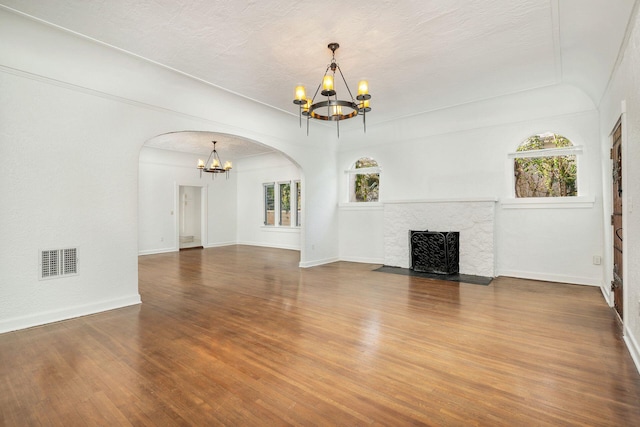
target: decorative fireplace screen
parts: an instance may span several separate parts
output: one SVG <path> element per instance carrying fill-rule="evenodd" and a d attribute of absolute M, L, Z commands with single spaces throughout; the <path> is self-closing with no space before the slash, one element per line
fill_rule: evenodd
<path fill-rule="evenodd" d="M 414 271 L 441 274 L 450 274 L 459 272 L 459 232 L 443 232 L 415 231 L 411 230 L 410 235 L 411 263 L 411 267 Z"/>

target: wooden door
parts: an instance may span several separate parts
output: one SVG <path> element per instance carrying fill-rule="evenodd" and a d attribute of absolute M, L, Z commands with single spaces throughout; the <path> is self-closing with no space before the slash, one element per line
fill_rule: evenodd
<path fill-rule="evenodd" d="M 621 124 L 618 124 L 613 134 L 613 146 L 611 152 L 611 158 L 613 162 L 613 168 L 612 215 L 611 222 L 613 229 L 613 273 L 612 290 L 614 294 L 614 306 L 621 319 L 623 319 L 623 235 L 622 220 L 623 216 L 622 203 L 622 169 Z"/>

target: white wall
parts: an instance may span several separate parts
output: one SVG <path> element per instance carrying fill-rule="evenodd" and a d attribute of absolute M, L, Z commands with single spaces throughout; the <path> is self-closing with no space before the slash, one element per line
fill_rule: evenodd
<path fill-rule="evenodd" d="M 606 259 L 606 279 L 602 291 L 612 304 L 612 296 L 608 285 L 612 279 L 612 233 L 608 218 L 611 213 L 611 162 L 608 155 L 611 144 L 610 134 L 621 115 L 623 120 L 623 133 L 622 137 L 623 149 L 623 239 L 624 317 L 624 330 L 625 340 L 640 371 L 640 220 L 638 216 L 640 200 L 640 119 L 640 17 L 637 7 L 632 18 L 628 41 L 600 106 L 600 129 L 605 211 L 604 220 Z"/>
<path fill-rule="evenodd" d="M 239 244 L 262 246 L 300 250 L 300 227 L 264 226 L 263 195 L 263 183 L 292 182 L 292 196 L 293 194 L 293 181 L 301 180 L 301 174 L 298 166 L 292 163 L 290 159 L 279 153 L 270 153 L 241 159 L 236 162 L 238 189 L 238 224 L 237 239 Z M 303 186 L 303 200 L 305 195 Z"/>
<path fill-rule="evenodd" d="M 199 156 L 192 154 L 187 154 L 147 147 L 143 147 L 140 152 L 139 185 L 138 198 L 139 232 L 138 245 L 140 254 L 145 254 L 175 251 L 179 249 L 178 233 L 180 228 L 179 219 L 180 200 L 178 198 L 178 186 L 202 187 L 207 199 L 206 212 L 207 221 L 203 226 L 205 233 L 205 239 L 202 243 L 204 247 L 218 246 L 236 243 L 236 211 L 237 203 L 235 174 L 231 173 L 228 180 L 223 176 L 218 176 L 214 180 L 210 174 L 203 174 L 202 179 L 195 165 Z"/>
<path fill-rule="evenodd" d="M 598 115 L 587 95 L 572 87 L 560 85 L 427 113 L 369 128 L 367 133 L 350 132 L 341 147 L 338 158 L 339 175 L 359 158 L 364 156 L 376 159 L 381 168 L 380 189 L 380 202 L 481 199 L 498 199 L 495 227 L 496 274 L 563 282 L 602 285 L 604 267 L 593 265 L 593 255 L 602 255 L 602 199 Z M 534 207 L 510 204 L 513 198 L 512 163 L 507 157 L 528 135 L 553 130 L 585 148 L 580 160 L 579 203 L 538 205 Z M 362 230 L 342 225 L 363 223 L 377 236 L 384 231 L 379 216 L 374 224 L 372 213 L 366 210 L 347 211 L 348 203 L 343 203 L 340 210 L 340 253 L 352 255 L 359 253 L 372 258 L 385 251 L 384 243 L 376 239 L 374 248 L 371 241 L 359 241 Z M 339 183 L 339 200 L 347 202 L 348 184 L 346 176 Z"/>
<path fill-rule="evenodd" d="M 575 145 L 583 146 L 583 153 L 578 160 L 578 198 L 567 202 L 541 203 L 537 200 L 523 202 L 511 199 L 508 192 L 512 191 L 512 161 L 506 161 L 505 166 L 508 176 L 504 181 L 508 186 L 499 195 L 501 201 L 497 214 L 497 274 L 502 275 L 553 281 L 601 286 L 603 282 L 603 265 L 593 264 L 593 256 L 603 257 L 602 203 L 600 154 L 598 137 L 599 131 L 596 110 L 526 123 L 520 123 L 505 132 L 520 143 L 524 138 L 515 139 L 524 133 L 530 135 L 546 130 L 554 131 L 570 139 Z M 503 141 L 502 151 L 515 151 L 516 145 L 510 145 Z"/>
<path fill-rule="evenodd" d="M 286 153 L 312 178 L 305 181 L 305 228 L 301 237 L 301 264 L 307 267 L 338 258 L 335 173 L 335 147 L 333 129 L 313 123 L 309 138 L 298 125 L 296 116 L 269 108 L 111 48 L 29 19 L 0 8 L 0 196 L 4 202 L 0 215 L 2 242 L 0 246 L 0 333 L 140 302 L 137 287 L 137 257 L 139 251 L 170 247 L 154 231 L 142 230 L 140 249 L 138 245 L 138 172 L 141 146 L 147 140 L 162 133 L 185 130 L 200 130 L 227 133 L 258 141 Z M 77 246 L 80 251 L 79 276 L 45 281 L 38 281 L 38 250 L 59 248 Z M 163 205 L 153 230 L 169 228 L 171 203 Z M 215 228 L 209 230 L 212 236 L 217 236 Z M 220 234 L 220 242 L 229 238 Z"/>
<path fill-rule="evenodd" d="M 385 253 L 384 248 L 384 205 L 380 203 L 341 203 L 339 209 L 340 259 L 346 261 L 379 264 L 384 264 Z"/>
<path fill-rule="evenodd" d="M 135 109 L 125 105 L 114 106 L 113 102 L 7 73 L 0 73 L 0 116 L 2 120 L 0 131 L 0 197 L 3 201 L 0 218 L 2 240 L 0 247 L 0 332 L 17 329 L 108 309 L 138 303 L 137 273 L 136 176 L 138 147 L 130 143 L 132 138 L 141 136 L 136 129 L 125 129 L 121 124 L 137 114 Z M 38 281 L 38 250 L 79 247 L 79 272 L 77 276 L 42 281 Z"/>

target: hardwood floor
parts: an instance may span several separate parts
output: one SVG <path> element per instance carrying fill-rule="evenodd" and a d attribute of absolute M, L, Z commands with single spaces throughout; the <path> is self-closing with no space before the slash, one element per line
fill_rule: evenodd
<path fill-rule="evenodd" d="M 340 262 L 308 269 L 298 269 L 298 252 L 245 246 L 234 246 L 139 257 L 141 305 L 21 331 L 0 335 L 0 426 L 147 425 L 228 425 L 232 426 L 303 425 L 358 425 L 619 426 L 640 425 L 640 377 L 621 339 L 614 313 L 605 303 L 598 288 L 503 278 L 495 279 L 490 286 L 462 284 L 375 272 L 373 265 Z"/>

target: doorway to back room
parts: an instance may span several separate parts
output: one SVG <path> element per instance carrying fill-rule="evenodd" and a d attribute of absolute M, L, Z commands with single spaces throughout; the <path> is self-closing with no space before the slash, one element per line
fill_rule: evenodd
<path fill-rule="evenodd" d="M 202 228 L 203 230 L 202 217 L 204 219 L 202 199 L 202 187 L 190 186 L 180 186 L 179 189 L 179 245 L 179 249 L 202 248 L 203 246 Z"/>

